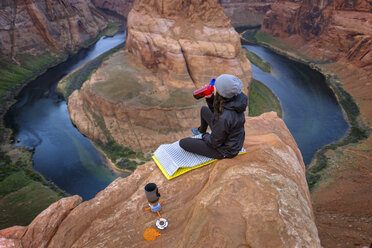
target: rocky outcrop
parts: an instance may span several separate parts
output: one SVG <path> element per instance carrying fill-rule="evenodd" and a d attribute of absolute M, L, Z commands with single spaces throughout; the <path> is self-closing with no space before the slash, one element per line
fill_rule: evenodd
<path fill-rule="evenodd" d="M 43 55 L 48 52 L 57 54 L 61 52 L 66 53 L 77 50 L 87 41 L 96 37 L 102 29 L 106 26 L 107 22 L 100 12 L 88 1 L 78 0 L 65 0 L 61 1 L 53 0 L 22 0 L 16 1 L 9 0 L 0 2 L 0 57 L 3 59 L 11 59 L 19 64 L 23 64 L 26 55 Z"/>
<path fill-rule="evenodd" d="M 41 248 L 48 247 L 49 240 L 54 236 L 58 228 L 62 222 L 69 214 L 72 210 L 82 202 L 82 198 L 76 195 L 71 197 L 62 199 L 54 203 L 36 217 L 32 223 L 28 227 L 26 232 L 22 237 L 22 243 L 23 247 L 36 247 Z M 43 233 L 43 236 L 39 235 L 39 233 Z"/>
<path fill-rule="evenodd" d="M 279 1 L 272 6 L 272 11 L 267 14 L 262 27 L 262 31 L 270 34 L 287 44 L 297 49 L 314 60 L 329 61 L 345 60 L 367 70 L 372 67 L 372 21 L 372 5 L 367 0 L 343 1 L 317 1 L 306 0 L 302 1 Z"/>
<path fill-rule="evenodd" d="M 370 93 L 372 89 L 371 79 L 372 75 L 372 6 L 370 1 L 361 0 L 349 1 L 315 1 L 306 0 L 302 1 L 279 1 L 272 6 L 272 11 L 267 14 L 261 30 L 276 37 L 276 41 L 270 43 L 274 48 L 302 60 L 304 59 L 312 63 L 326 75 L 337 75 L 338 82 L 355 100 L 359 108 L 353 107 L 351 110 L 350 97 L 346 101 L 350 116 L 361 114 L 353 123 L 363 120 L 368 126 L 358 131 L 369 133 L 372 129 L 370 125 L 372 118 L 372 98 Z M 323 169 L 319 171 L 316 160 L 309 167 L 310 172 L 316 171 L 316 176 L 320 178 L 312 193 L 317 225 L 323 247 L 366 247 L 370 245 L 372 232 L 371 217 L 372 191 L 369 186 L 372 178 L 371 158 L 372 146 L 372 138 L 369 134 L 369 137 L 356 143 L 352 143 L 326 152 L 323 161 L 319 163 Z M 359 128 L 352 130 L 352 138 L 360 138 L 362 134 L 354 132 Z"/>
<path fill-rule="evenodd" d="M 329 151 L 325 154 L 327 159 L 327 167 L 316 174 L 322 177 L 312 192 L 313 206 L 320 238 L 321 242 L 324 247 L 339 247 L 346 248 L 355 246 L 364 247 L 370 246 L 372 234 L 372 210 L 370 206 L 372 205 L 372 171 L 372 137 L 370 134 L 369 137 L 356 143 L 352 143 L 339 148 L 334 151 Z M 372 70 L 366 70 L 366 67 L 361 68 L 357 65 L 348 63 L 346 59 L 342 59 L 336 63 L 321 65 L 323 71 L 337 76 L 343 87 L 356 101 L 360 110 L 360 120 L 363 120 L 369 126 L 365 126 L 367 132 L 371 133 L 372 129 L 371 123 L 372 119 L 372 86 L 371 82 L 372 74 Z M 310 168 L 317 163 L 313 163 Z"/>
<path fill-rule="evenodd" d="M 96 7 L 109 10 L 121 15 L 121 16 L 126 17 L 128 16 L 128 14 L 132 7 L 135 1 L 136 0 L 93 0 L 91 1 Z"/>
<path fill-rule="evenodd" d="M 164 85 L 177 88 L 182 88 L 190 83 L 197 87 L 204 85 L 209 82 L 210 78 L 218 76 L 223 73 L 236 75 L 242 80 L 245 86 L 249 87 L 251 75 L 250 64 L 242 50 L 239 36 L 231 26 L 228 18 L 219 4 L 214 0 L 200 1 L 189 1 L 169 0 L 157 1 L 141 0 L 136 2 L 128 16 L 126 50 L 135 58 L 149 69 L 154 70 Z"/>
<path fill-rule="evenodd" d="M 76 195 L 75 196 L 64 198 L 52 204 L 46 209 L 37 216 L 28 227 L 23 227 L 19 226 L 11 227 L 6 229 L 0 230 L 0 247 L 11 247 L 20 248 L 33 247 L 44 248 L 48 247 L 50 240 L 55 234 L 58 228 L 67 215 L 82 202 L 82 198 Z"/>
<path fill-rule="evenodd" d="M 218 0 L 219 4 L 224 8 L 225 13 L 230 19 L 232 25 L 237 26 L 258 26 L 262 24 L 266 13 L 271 9 L 271 5 L 277 1 L 273 0 L 248 0 L 250 1 L 244 0 Z"/>
<path fill-rule="evenodd" d="M 54 235 L 49 229 L 38 228 L 32 239 L 24 240 L 31 228 L 37 226 L 45 226 L 48 221 L 44 212 L 56 216 L 63 216 L 57 212 L 64 211 L 54 207 L 62 201 L 76 202 L 73 198 L 62 199 L 43 212 L 43 222 L 39 216 L 27 228 L 26 235 L 18 238 L 9 234 L 1 237 L 0 242 L 12 242 L 16 245 L 22 242 L 23 247 L 45 247 L 33 241 L 41 240 L 50 247 L 56 248 L 61 247 L 204 247 L 321 247 L 313 217 L 309 193 L 305 177 L 305 169 L 300 152 L 284 123 L 275 113 L 268 113 L 259 117 L 247 118 L 245 147 L 247 153 L 232 159 L 224 159 L 185 174 L 168 182 L 153 161 L 137 168 L 133 174 L 126 178 L 118 178 L 91 200 L 81 203 L 69 212 L 60 224 L 56 224 Z M 168 220 L 169 224 L 165 230 L 158 230 L 162 234 L 154 242 L 145 241 L 142 235 L 146 228 L 155 228 L 157 214 L 145 212 L 146 202 L 143 187 L 150 182 L 154 182 L 158 185 L 163 202 L 162 216 Z"/>
<path fill-rule="evenodd" d="M 176 140 L 189 135 L 191 127 L 199 125 L 199 108 L 204 101 L 196 101 L 192 96 L 192 92 L 195 88 L 192 83 L 180 89 L 161 85 L 158 78 L 149 70 L 140 64 L 135 63 L 129 54 L 122 50 L 111 56 L 92 76 L 79 91 L 75 91 L 69 98 L 68 107 L 70 118 L 82 133 L 95 141 L 99 140 L 105 143 L 113 141 L 122 146 L 145 152 L 154 150 L 161 144 Z"/>
<path fill-rule="evenodd" d="M 247 94 L 250 86 L 251 74 L 250 64 L 242 50 L 239 37 L 230 24 L 221 7 L 213 1 L 183 3 L 179 1 L 161 1 L 162 5 L 154 1 L 138 1 L 131 11 L 128 17 L 126 47 L 127 52 L 121 51 L 109 58 L 104 64 L 79 91 L 74 92 L 70 97 L 68 106 L 71 119 L 81 132 L 92 139 L 101 141 L 105 143 L 112 141 L 122 146 L 145 152 L 154 150 L 161 144 L 176 140 L 189 135 L 191 127 L 200 125 L 199 110 L 204 101 L 197 101 L 192 97 L 192 93 L 196 88 L 209 83 L 210 79 L 224 73 L 237 75 L 243 81 L 243 91 Z"/>

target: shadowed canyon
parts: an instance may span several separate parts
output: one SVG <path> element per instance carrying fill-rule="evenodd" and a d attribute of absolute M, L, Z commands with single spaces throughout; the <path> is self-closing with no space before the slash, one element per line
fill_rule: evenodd
<path fill-rule="evenodd" d="M 35 154 L 35 146 L 21 148 L 22 140 L 16 140 L 14 126 L 1 127 L 0 198 L 0 210 L 10 215 L 9 206 L 13 204 L 34 209 L 32 216 L 27 212 L 28 223 L 0 230 L 0 247 L 276 247 L 370 247 L 372 243 L 372 139 L 370 135 L 372 112 L 372 3 L 366 0 L 339 1 L 229 0 L 184 1 L 178 0 L 99 0 L 83 1 L 61 0 L 3 1 L 0 5 L 0 72 L 1 114 L 3 119 L 12 104 L 22 105 L 21 89 L 48 68 L 76 55 L 103 36 L 112 36 L 125 26 L 125 42 L 84 61 L 57 77 L 41 97 L 57 106 L 65 97 L 67 105 L 61 113 L 67 111 L 75 130 L 88 138 L 99 151 L 94 150 L 105 168 L 91 167 L 92 171 L 108 178 L 95 197 L 85 201 L 79 195 L 69 196 L 32 169 L 31 153 Z M 158 146 L 190 136 L 190 129 L 199 125 L 199 109 L 206 103 L 194 99 L 191 93 L 222 73 L 233 74 L 241 78 L 244 93 L 251 94 L 258 61 L 248 56 L 243 44 L 261 46 L 322 73 L 326 84 L 342 108 L 341 113 L 350 125 L 349 131 L 339 140 L 320 148 L 306 168 L 299 146 L 284 121 L 273 112 L 246 118 L 244 147 L 247 152 L 232 159 L 222 159 L 168 181 L 150 157 Z M 161 214 L 170 223 L 153 242 L 144 240 L 143 234 L 146 228 L 156 228 L 157 214 L 146 211 L 147 203 L 143 188 L 149 181 L 157 184 L 163 200 Z M 23 197 L 33 192 L 45 202 L 36 206 L 37 198 Z M 86 156 L 87 150 L 79 145 L 78 157 Z M 278 78 L 275 68 L 270 72 L 259 72 Z M 122 151 L 129 156 L 124 159 L 116 154 Z M 77 143 L 74 134 L 64 133 Z M 52 123 L 52 127 L 60 128 L 60 124 Z"/>

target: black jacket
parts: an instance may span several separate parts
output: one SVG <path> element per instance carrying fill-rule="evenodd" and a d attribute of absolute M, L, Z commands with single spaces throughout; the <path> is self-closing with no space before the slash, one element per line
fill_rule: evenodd
<path fill-rule="evenodd" d="M 213 118 L 210 125 L 211 130 L 211 134 L 207 133 L 203 134 L 203 139 L 206 143 L 208 145 L 214 148 L 219 152 L 226 157 L 230 158 L 236 156 L 242 148 L 244 142 L 245 136 L 244 125 L 245 121 L 245 117 L 244 112 L 247 106 L 247 102 L 248 98 L 244 93 L 241 93 L 229 99 L 224 104 L 224 109 L 222 113 L 216 121 L 215 117 L 216 113 L 215 112 Z M 214 112 L 213 105 L 214 95 L 210 98 L 206 98 L 209 108 Z"/>

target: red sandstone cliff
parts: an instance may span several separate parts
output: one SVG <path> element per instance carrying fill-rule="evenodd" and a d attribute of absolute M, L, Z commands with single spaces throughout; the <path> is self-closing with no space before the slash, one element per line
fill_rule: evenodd
<path fill-rule="evenodd" d="M 77 196 L 61 199 L 44 211 L 27 227 L 13 227 L 0 231 L 0 246 L 21 248 L 68 247 L 233 247 L 321 247 L 313 217 L 310 196 L 305 178 L 305 169 L 300 152 L 284 123 L 275 113 L 267 113 L 259 117 L 247 118 L 245 146 L 247 153 L 232 159 L 225 159 L 192 171 L 172 180 L 167 181 L 155 164 L 150 162 L 137 168 L 133 174 L 126 178 L 119 178 L 89 201 L 81 203 L 81 198 Z M 157 214 L 145 212 L 146 202 L 143 187 L 150 182 L 154 182 L 158 185 L 164 205 L 160 214 L 170 222 L 168 226 L 154 242 L 145 241 L 142 235 L 146 228 L 156 228 Z"/>
<path fill-rule="evenodd" d="M 160 144 L 165 143 L 190 135 L 190 128 L 199 124 L 199 107 L 204 101 L 197 101 L 192 96 L 193 86 L 191 82 L 181 88 L 177 88 L 164 86 L 152 72 L 140 64 L 136 64 L 128 53 L 122 50 L 113 55 L 94 73 L 90 79 L 84 83 L 82 88 L 73 92 L 69 98 L 68 107 L 71 120 L 78 127 L 79 131 L 93 140 L 100 140 L 105 143 L 112 140 L 124 147 L 128 147 L 146 152 L 155 150 Z"/>
<path fill-rule="evenodd" d="M 271 9 L 271 5 L 276 1 L 274 0 L 218 0 L 218 3 L 224 8 L 225 14 L 230 18 L 232 26 L 254 26 L 261 25 L 263 21 L 265 14 Z M 110 10 L 115 12 L 125 17 L 126 18 L 134 3 L 134 0 L 92 0 L 92 3 L 97 7 Z"/>
<path fill-rule="evenodd" d="M 275 0 L 218 0 L 219 4 L 223 7 L 226 15 L 230 18 L 232 25 L 237 26 L 257 26 L 262 24 L 266 13 L 271 9 L 271 5 L 274 4 Z"/>
<path fill-rule="evenodd" d="M 233 74 L 239 77 L 243 83 L 243 90 L 247 95 L 251 78 L 251 65 L 242 50 L 239 36 L 232 27 L 222 8 L 215 1 L 193 2 L 172 1 L 138 1 L 128 16 L 127 29 L 126 51 L 121 51 L 111 56 L 83 86 L 79 91 L 75 91 L 70 97 L 68 106 L 71 119 L 81 132 L 92 139 L 106 142 L 111 140 L 123 146 L 147 152 L 155 149 L 161 144 L 189 136 L 190 128 L 199 125 L 199 110 L 203 100 L 197 101 L 192 97 L 192 93 L 196 88 L 208 83 L 212 77 L 217 77 L 223 73 Z"/>
<path fill-rule="evenodd" d="M 116 12 L 116 13 L 126 17 L 133 6 L 135 0 L 91 0 L 91 1 L 95 6 L 100 8 L 105 9 Z"/>
<path fill-rule="evenodd" d="M 37 55 L 52 52 L 56 54 L 60 52 L 66 53 L 77 50 L 83 44 L 90 39 L 95 38 L 99 33 L 106 26 L 107 22 L 100 12 L 88 1 L 78 0 L 65 0 L 61 1 L 53 0 L 20 0 L 16 1 L 10 0 L 0 2 L 0 57 L 3 59 L 11 59 L 18 63 L 22 63 L 22 56 L 27 55 Z"/>
<path fill-rule="evenodd" d="M 136 2 L 128 16 L 126 50 L 149 69 L 155 70 L 157 75 L 165 85 L 180 88 L 191 82 L 197 87 L 207 84 L 211 77 L 217 77 L 221 74 L 226 73 L 238 76 L 246 87 L 250 86 L 251 72 L 250 64 L 242 50 L 239 36 L 231 26 L 228 18 L 219 4 L 215 0 L 199 1 L 164 0 L 160 2 L 156 1 L 141 0 Z"/>
<path fill-rule="evenodd" d="M 267 14 L 262 27 L 262 31 L 270 34 L 297 49 L 314 60 L 335 61 L 343 59 L 369 71 L 372 67 L 372 6 L 369 1 L 365 0 L 341 1 L 317 1 L 305 0 L 300 2 L 284 1 L 278 1 L 272 7 L 272 11 Z"/>
<path fill-rule="evenodd" d="M 279 47 L 275 40 L 268 45 L 287 53 L 284 45 L 290 48 L 294 48 L 305 56 L 289 51 L 290 55 L 301 59 L 307 57 L 314 61 L 315 65 L 326 74 L 335 75 L 342 86 L 355 100 L 360 110 L 361 115 L 359 120 L 363 120 L 368 129 L 372 131 L 372 82 L 372 6 L 370 1 L 362 0 L 340 1 L 315 1 L 306 0 L 302 1 L 279 1 L 272 6 L 272 11 L 267 14 L 261 30 L 274 36 L 281 43 Z M 371 220 L 372 212 L 371 206 L 372 202 L 372 139 L 371 135 L 366 139 L 338 148 L 334 151 L 328 151 L 325 155 L 328 166 L 316 174 L 321 178 L 312 193 L 317 226 L 323 247 L 367 247 L 372 243 L 372 224 Z M 354 114 L 358 111 L 353 109 Z M 316 160 L 311 166 L 315 165 Z"/>

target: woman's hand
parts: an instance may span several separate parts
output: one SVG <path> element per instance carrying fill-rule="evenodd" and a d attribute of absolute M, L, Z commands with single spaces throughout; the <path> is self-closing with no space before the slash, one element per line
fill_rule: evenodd
<path fill-rule="evenodd" d="M 204 97 L 208 98 L 211 98 L 214 94 L 216 92 L 216 88 L 214 86 L 214 91 L 209 95 Z"/>

